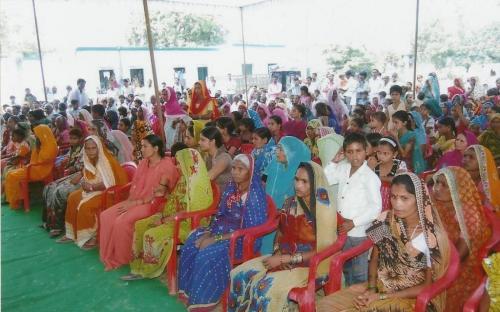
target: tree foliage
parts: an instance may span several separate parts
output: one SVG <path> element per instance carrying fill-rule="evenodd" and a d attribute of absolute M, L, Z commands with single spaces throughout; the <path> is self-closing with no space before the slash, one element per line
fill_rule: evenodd
<path fill-rule="evenodd" d="M 500 62 L 500 49 L 498 49 L 498 43 L 500 40 L 500 22 L 493 23 L 486 27 L 475 31 L 462 30 L 455 33 L 446 33 L 440 23 L 436 20 L 419 33 L 418 52 L 418 56 L 420 60 L 432 63 L 437 68 L 441 68 L 452 65 L 464 66 L 468 70 L 473 63 L 493 63 Z"/>
<path fill-rule="evenodd" d="M 177 12 L 163 12 L 157 11 L 150 15 L 150 20 L 154 45 L 159 48 L 209 46 L 223 43 L 226 32 L 222 26 L 214 21 L 213 17 L 207 16 L 202 16 Z M 144 23 L 135 23 L 129 38 L 129 43 L 134 46 L 147 46 L 147 39 L 146 28 Z"/>
<path fill-rule="evenodd" d="M 358 72 L 363 70 L 370 71 L 374 66 L 373 58 L 367 53 L 365 49 L 349 47 L 347 46 L 335 45 L 323 51 L 327 62 L 331 67 L 333 71 L 337 71 L 346 70 L 350 69 Z"/>

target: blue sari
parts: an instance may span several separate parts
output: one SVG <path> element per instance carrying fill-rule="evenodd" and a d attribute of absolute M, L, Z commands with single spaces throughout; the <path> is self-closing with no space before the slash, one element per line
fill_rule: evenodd
<path fill-rule="evenodd" d="M 422 153 L 421 147 L 418 143 L 417 135 L 415 131 L 408 131 L 400 137 L 399 141 L 403 149 L 412 139 L 414 143 L 411 158 L 411 162 L 407 162 L 407 164 L 411 163 L 412 167 L 414 173 L 418 175 L 426 170 L 426 162 L 423 156 L 423 151 Z"/>
<path fill-rule="evenodd" d="M 249 118 L 251 118 L 254 124 L 254 128 L 256 129 L 258 128 L 265 127 L 265 126 L 257 112 L 251 109 L 247 109 L 247 111 Z"/>
<path fill-rule="evenodd" d="M 221 240 L 201 250 L 195 246 L 196 240 L 206 232 L 214 234 L 226 234 L 237 230 L 262 225 L 267 219 L 267 206 L 266 195 L 259 177 L 252 173 L 251 181 L 246 198 L 242 199 L 237 189 L 237 185 L 232 181 L 227 184 L 218 207 L 218 212 L 208 227 L 198 229 L 190 234 L 181 250 L 178 271 L 179 293 L 185 296 L 188 301 L 188 310 L 214 307 L 219 301 L 224 291 L 229 284 L 230 261 L 229 256 L 229 240 Z M 241 257 L 242 251 L 242 243 L 240 239 L 236 247 L 236 257 Z M 257 241 L 255 248 L 260 248 L 260 241 Z M 253 169 L 253 158 L 251 164 Z"/>
<path fill-rule="evenodd" d="M 431 109 L 431 115 L 434 117 L 439 117 L 443 115 L 443 112 L 440 106 L 440 92 L 439 83 L 437 77 L 433 75 L 429 75 L 427 80 L 423 87 L 421 92 L 423 92 L 425 97 L 424 98 L 424 103 L 429 105 Z M 429 84 L 426 83 L 429 82 Z"/>
<path fill-rule="evenodd" d="M 271 139 L 264 147 L 260 148 L 254 148 L 251 154 L 255 161 L 255 165 L 254 172 L 257 175 L 261 178 L 267 166 L 268 166 L 276 152 L 276 145 L 274 139 Z"/>
<path fill-rule="evenodd" d="M 427 136 L 425 130 L 423 126 L 423 121 L 422 117 L 420 113 L 415 111 L 411 111 L 410 114 L 411 114 L 414 121 L 415 121 L 415 125 L 416 127 L 414 131 L 415 131 L 418 145 L 425 145 L 427 142 Z"/>
<path fill-rule="evenodd" d="M 311 160 L 311 152 L 304 142 L 301 141 L 295 137 L 289 136 L 284 136 L 277 145 L 282 148 L 287 160 L 286 164 L 279 162 L 275 153 L 271 161 L 263 173 L 267 176 L 266 185 L 266 193 L 271 196 L 278 209 L 281 209 L 286 199 L 295 195 L 294 182 L 294 178 L 299 165 L 302 162 L 307 162 Z M 268 254 L 272 253 L 273 242 L 275 233 L 271 233 L 263 238 L 263 245 L 261 249 L 261 254 Z"/>

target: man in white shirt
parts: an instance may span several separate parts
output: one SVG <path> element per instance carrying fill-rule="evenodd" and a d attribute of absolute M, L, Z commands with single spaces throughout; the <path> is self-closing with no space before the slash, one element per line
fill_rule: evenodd
<path fill-rule="evenodd" d="M 208 86 L 208 88 L 212 97 L 215 96 L 215 95 L 219 89 L 218 88 L 217 82 L 213 76 L 210 76 Z"/>
<path fill-rule="evenodd" d="M 229 102 L 232 103 L 233 96 L 236 94 L 236 81 L 232 79 L 232 77 L 231 73 L 228 73 L 228 79 L 226 83 L 225 90 L 225 94 L 227 97 Z"/>
<path fill-rule="evenodd" d="M 368 98 L 366 97 L 369 93 L 370 92 L 369 83 L 367 80 L 367 71 L 363 71 L 359 73 L 358 78 L 358 82 L 356 88 L 356 105 L 360 104 L 361 105 L 367 105 L 368 103 Z"/>
<path fill-rule="evenodd" d="M 125 95 L 123 96 L 127 97 L 131 94 L 134 94 L 134 89 L 132 85 L 131 86 L 128 79 L 124 79 L 123 81 L 123 85 L 121 88 L 120 94 Z"/>
<path fill-rule="evenodd" d="M 348 70 L 345 74 L 346 77 L 348 81 L 347 84 L 347 88 L 344 94 L 346 104 L 349 110 L 350 111 L 351 111 L 351 107 L 355 105 L 356 95 L 356 90 L 358 83 L 356 79 L 354 77 L 354 73 L 352 70 Z"/>
<path fill-rule="evenodd" d="M 335 157 L 332 162 L 325 167 L 325 175 L 330 185 L 338 184 L 337 210 L 344 219 L 343 224 L 338 228 L 339 234 L 347 233 L 348 237 L 343 249 L 344 251 L 355 247 L 362 243 L 366 238 L 366 230 L 377 217 L 380 213 L 382 208 L 382 202 L 380 190 L 381 182 L 377 175 L 368 167 L 366 160 L 366 154 L 367 141 L 363 135 L 356 133 L 351 133 L 346 136 L 343 145 L 343 149 Z M 345 263 L 343 268 L 346 285 L 349 286 L 355 284 L 366 282 L 368 278 L 368 251 Z M 345 157 L 348 161 L 342 161 Z"/>
<path fill-rule="evenodd" d="M 275 100 L 281 94 L 282 90 L 282 84 L 278 82 L 278 78 L 276 77 L 272 77 L 271 83 L 268 86 L 268 90 L 267 95 L 268 93 L 267 99 L 270 100 Z"/>
<path fill-rule="evenodd" d="M 320 86 L 319 82 L 317 78 L 317 73 L 312 73 L 310 85 L 308 86 L 308 90 L 311 94 L 314 93 L 315 90 L 320 90 Z"/>
<path fill-rule="evenodd" d="M 377 97 L 379 92 L 382 91 L 382 90 L 384 83 L 382 79 L 381 78 L 381 74 L 378 69 L 373 69 L 372 72 L 372 76 L 369 80 L 370 96 L 369 98 Z"/>
<path fill-rule="evenodd" d="M 293 83 L 287 91 L 288 91 L 289 96 L 300 96 L 301 92 L 300 91 L 300 81 L 298 77 L 296 75 L 293 79 Z"/>
<path fill-rule="evenodd" d="M 178 93 L 182 93 L 183 91 L 182 85 L 181 84 L 179 78 L 175 78 L 174 80 L 174 84 L 173 87 L 175 92 Z"/>
<path fill-rule="evenodd" d="M 69 98 L 69 102 L 72 103 L 74 99 L 78 101 L 79 109 L 80 107 L 89 105 L 89 98 L 84 89 L 85 89 L 86 82 L 84 79 L 80 78 L 77 81 L 77 88 L 70 93 Z"/>

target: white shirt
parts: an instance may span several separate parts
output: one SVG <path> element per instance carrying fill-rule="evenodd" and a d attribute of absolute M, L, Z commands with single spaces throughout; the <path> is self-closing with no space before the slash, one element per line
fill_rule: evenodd
<path fill-rule="evenodd" d="M 84 90 L 81 93 L 79 88 L 77 88 L 72 91 L 71 92 L 69 98 L 70 99 L 69 102 L 71 102 L 71 100 L 78 100 L 79 102 L 79 107 L 86 106 L 84 105 L 89 105 L 89 98 L 87 94 L 86 94 Z"/>
<path fill-rule="evenodd" d="M 277 98 L 281 93 L 282 89 L 282 84 L 278 82 L 276 84 L 272 83 L 271 82 L 268 86 L 268 98 L 269 100 L 273 100 Z"/>
<path fill-rule="evenodd" d="M 358 86 L 358 81 L 352 77 L 351 76 L 348 80 L 346 93 L 345 91 L 344 95 L 347 97 L 354 97 L 356 92 L 357 84 Z"/>
<path fill-rule="evenodd" d="M 236 92 L 236 81 L 231 79 L 226 82 L 225 91 L 226 95 L 234 95 Z"/>
<path fill-rule="evenodd" d="M 355 237 L 366 237 L 366 230 L 377 217 L 380 213 L 382 209 L 382 202 L 380 190 L 381 182 L 377 175 L 369 168 L 365 160 L 364 164 L 350 177 L 351 164 L 347 161 L 336 163 L 332 162 L 325 167 L 324 172 L 329 184 L 332 185 L 338 184 L 338 196 L 337 201 L 338 205 L 337 210 L 343 218 L 352 220 L 354 224 L 354 228 L 348 232 L 348 236 Z"/>
<path fill-rule="evenodd" d="M 383 90 L 384 84 L 384 82 L 378 75 L 376 79 L 370 78 L 369 80 L 370 98 L 370 99 L 376 96 L 378 96 L 378 93 Z"/>
<path fill-rule="evenodd" d="M 312 81 L 309 87 L 308 86 L 308 90 L 310 93 L 314 93 L 315 90 L 321 90 L 320 85 L 318 81 Z"/>

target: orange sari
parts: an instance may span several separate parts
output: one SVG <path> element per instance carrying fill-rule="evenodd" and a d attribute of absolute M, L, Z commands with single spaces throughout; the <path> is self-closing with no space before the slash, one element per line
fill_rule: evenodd
<path fill-rule="evenodd" d="M 473 145 L 468 148 L 474 149 L 479 167 L 481 182 L 478 188 L 484 205 L 489 206 L 500 218 L 500 180 L 493 155 L 489 149 L 481 145 Z"/>
<path fill-rule="evenodd" d="M 102 204 L 102 197 L 103 191 L 84 192 L 82 188 L 71 193 L 68 198 L 65 216 L 66 237 L 72 239 L 81 248 L 86 242 L 95 237 L 97 228 L 97 214 Z M 84 181 L 91 183 L 103 183 L 106 188 L 127 183 L 128 179 L 126 173 L 115 158 L 104 148 L 100 139 L 96 136 L 90 136 L 84 141 L 93 140 L 97 145 L 99 154 L 97 163 L 94 166 L 87 157 L 84 149 L 83 158 L 84 162 L 83 177 Z"/>
<path fill-rule="evenodd" d="M 188 93 L 188 111 L 190 116 L 195 115 L 199 116 L 204 115 L 211 113 L 211 119 L 214 120 L 218 118 L 220 114 L 218 110 L 218 104 L 215 98 L 211 97 L 208 89 L 204 80 L 199 80 L 198 82 L 201 86 L 202 92 L 202 96 L 203 97 L 199 98 L 194 91 L 195 87 Z"/>
<path fill-rule="evenodd" d="M 57 142 L 50 128 L 45 125 L 39 125 L 34 128 L 34 133 L 40 144 L 40 146 L 34 149 L 31 154 L 30 164 L 46 163 L 46 165 L 40 166 L 35 166 L 30 169 L 30 181 L 38 181 L 42 180 L 52 172 L 54 166 L 54 162 L 57 155 Z M 21 197 L 21 191 L 20 182 L 24 179 L 26 179 L 26 168 L 21 168 L 10 171 L 7 175 L 5 181 L 5 190 L 6 198 L 11 208 L 16 209 L 18 208 Z"/>
<path fill-rule="evenodd" d="M 435 201 L 435 205 L 442 220 L 447 220 L 443 224 L 449 238 L 456 243 L 460 238 L 464 239 L 469 249 L 469 253 L 467 257 L 461 264 L 460 274 L 458 278 L 446 292 L 446 312 L 462 311 L 465 302 L 479 285 L 482 280 L 476 270 L 481 264 L 481 259 L 479 259 L 479 253 L 482 247 L 488 240 L 491 235 L 484 212 L 479 193 L 469 173 L 462 167 L 451 167 L 443 168 L 434 175 L 435 182 L 438 176 L 443 175 L 446 179 L 451 194 L 453 207 L 449 207 L 443 202 Z"/>

